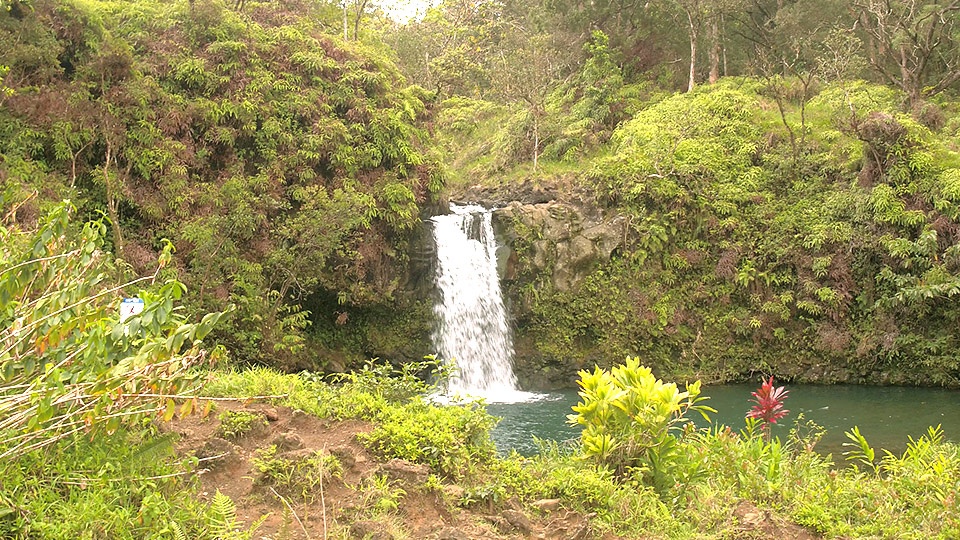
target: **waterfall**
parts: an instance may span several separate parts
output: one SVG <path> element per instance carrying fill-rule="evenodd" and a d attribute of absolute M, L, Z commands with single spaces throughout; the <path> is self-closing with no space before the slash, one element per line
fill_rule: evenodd
<path fill-rule="evenodd" d="M 456 362 L 456 369 L 449 382 L 447 395 L 481 397 L 491 402 L 522 401 L 531 395 L 518 390 L 517 381 L 512 368 L 513 348 L 512 337 L 503 300 L 497 271 L 496 250 L 491 211 L 478 206 L 451 206 L 451 214 L 432 217 L 437 258 L 436 283 L 440 294 L 434 308 L 439 323 L 433 334 L 433 342 L 441 359 Z"/>

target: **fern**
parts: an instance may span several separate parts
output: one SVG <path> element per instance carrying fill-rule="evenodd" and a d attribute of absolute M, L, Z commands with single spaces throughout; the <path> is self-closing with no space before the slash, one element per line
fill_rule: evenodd
<path fill-rule="evenodd" d="M 159 461 L 165 457 L 173 454 L 174 447 L 173 440 L 175 435 L 172 433 L 164 433 L 149 440 L 144 444 L 135 449 L 132 456 L 137 463 L 145 463 Z"/>
<path fill-rule="evenodd" d="M 942 197 L 952 202 L 960 202 L 960 169 L 953 168 L 942 172 L 939 178 L 939 186 Z"/>
<path fill-rule="evenodd" d="M 188 538 L 183 530 L 178 523 L 174 522 L 170 522 L 170 528 L 172 529 L 174 536 L 174 540 L 188 540 Z"/>
<path fill-rule="evenodd" d="M 338 67 L 337 63 L 332 59 L 327 57 L 321 52 L 299 52 L 291 56 L 291 62 L 303 68 L 309 74 L 320 75 L 327 71 L 332 70 Z"/>
<path fill-rule="evenodd" d="M 211 531 L 217 538 L 224 539 L 228 539 L 239 538 L 237 532 L 239 525 L 236 514 L 236 505 L 230 497 L 217 490 L 211 502 L 209 520 Z"/>
<path fill-rule="evenodd" d="M 212 536 L 218 540 L 251 540 L 257 530 L 267 518 L 267 515 L 262 516 L 248 528 L 244 529 L 236 514 L 236 505 L 230 497 L 217 490 L 211 502 L 207 519 Z"/>

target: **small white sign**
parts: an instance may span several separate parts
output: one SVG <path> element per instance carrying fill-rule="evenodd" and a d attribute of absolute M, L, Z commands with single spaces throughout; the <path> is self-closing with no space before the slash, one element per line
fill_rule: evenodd
<path fill-rule="evenodd" d="M 123 298 L 120 308 L 120 321 L 122 322 L 134 315 L 140 314 L 144 308 L 144 301 L 139 298 Z"/>

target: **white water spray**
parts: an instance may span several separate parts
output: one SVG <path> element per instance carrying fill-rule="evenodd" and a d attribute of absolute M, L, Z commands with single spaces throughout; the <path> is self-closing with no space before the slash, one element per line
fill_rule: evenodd
<path fill-rule="evenodd" d="M 436 277 L 440 298 L 434 308 L 439 324 L 432 337 L 441 359 L 456 362 L 456 369 L 449 382 L 448 397 L 479 397 L 491 402 L 512 402 L 529 400 L 534 394 L 519 391 L 512 367 L 513 344 L 497 272 L 496 249 L 491 212 L 481 207 L 451 205 L 451 214 L 432 217 L 433 233 L 437 248 L 437 268 Z"/>

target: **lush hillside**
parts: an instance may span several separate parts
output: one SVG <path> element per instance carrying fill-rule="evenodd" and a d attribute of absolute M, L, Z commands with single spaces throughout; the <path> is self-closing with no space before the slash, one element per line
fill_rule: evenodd
<path fill-rule="evenodd" d="M 751 1 L 671 0 L 648 2 L 469 2 L 446 0 L 420 19 L 390 34 L 404 73 L 443 97 L 438 141 L 447 153 L 455 196 L 494 203 L 558 201 L 567 206 L 511 211 L 503 233 L 514 249 L 506 282 L 514 306 L 521 362 L 570 378 L 581 365 L 608 364 L 636 352 L 665 373 L 722 380 L 761 372 L 818 382 L 960 384 L 960 359 L 957 355 L 958 220 L 960 4 L 953 2 L 843 2 L 832 0 Z M 550 234 L 576 235 L 589 226 L 623 224 L 619 241 L 607 234 L 603 260 L 591 260 L 593 273 L 571 288 L 553 278 L 588 260 L 578 248 L 577 263 L 560 258 L 576 242 Z M 578 236 L 580 246 L 596 240 Z M 552 226 L 536 221 L 547 214 Z"/>
<path fill-rule="evenodd" d="M 378 7 L 365 1 L 0 0 L 0 538 L 466 538 L 947 538 L 959 536 L 960 449 L 937 427 L 909 440 L 903 453 L 877 452 L 856 427 L 846 434 L 844 458 L 816 452 L 824 429 L 786 411 L 788 391 L 766 378 L 742 429 L 698 429 L 688 417 L 711 412 L 696 380 L 683 388 L 657 378 L 724 380 L 764 374 L 799 380 L 960 386 L 960 101 L 960 1 L 891 3 L 827 0 L 671 0 L 644 2 L 446 2 L 405 27 L 378 18 Z M 542 444 L 540 456 L 499 455 L 489 436 L 495 421 L 480 404 L 438 406 L 422 373 L 449 374 L 441 362 L 404 362 L 429 352 L 430 296 L 421 286 L 421 219 L 448 196 L 516 203 L 496 221 L 512 249 L 505 284 L 514 312 L 520 362 L 582 392 L 568 420 L 583 429 L 579 440 Z M 572 215 L 604 244 L 558 279 L 557 229 L 573 238 Z M 336 370 L 378 353 L 386 359 L 343 374 L 281 372 Z M 143 311 L 121 316 L 122 297 L 141 298 Z M 771 431 L 777 421 L 794 425 L 784 440 Z M 280 368 L 234 369 L 242 361 Z"/>
<path fill-rule="evenodd" d="M 510 162 L 504 154 L 478 152 L 486 140 L 511 137 L 495 127 L 513 112 L 488 105 L 486 118 L 463 127 L 461 111 L 484 109 L 478 103 L 449 100 L 441 118 L 446 132 L 475 133 L 475 143 L 450 155 L 463 169 L 486 174 L 492 184 L 528 182 L 569 186 L 553 189 L 558 197 L 625 217 L 623 248 L 572 291 L 558 291 L 543 274 L 527 274 L 508 284 L 520 307 L 517 335 L 533 342 L 542 363 L 608 362 L 636 352 L 665 372 L 722 380 L 759 372 L 817 382 L 914 383 L 956 385 L 960 382 L 960 358 L 957 354 L 957 299 L 960 294 L 960 122 L 955 101 L 930 102 L 922 116 L 903 112 L 904 96 L 889 88 L 856 81 L 838 83 L 777 100 L 771 87 L 790 84 L 781 80 L 727 79 L 689 94 L 614 101 L 615 108 L 639 110 L 612 132 L 611 139 L 576 159 L 552 159 L 546 151 L 538 172 L 531 171 L 529 158 L 506 168 L 493 164 Z M 564 108 L 558 93 L 550 110 L 553 125 L 568 124 L 577 111 Z M 513 247 L 520 253 L 545 231 L 522 230 Z M 546 140 L 547 150 L 563 140 L 563 130 Z"/>
<path fill-rule="evenodd" d="M 409 277 L 408 253 L 423 206 L 431 203 L 443 187 L 443 176 L 420 127 L 428 112 L 423 92 L 408 87 L 391 62 L 377 49 L 336 37 L 337 10 L 310 3 L 247 2 L 242 12 L 219 1 L 174 2 L 16 1 L 0 11 L 0 65 L 7 67 L 0 111 L 0 177 L 5 189 L 5 204 L 28 200 L 16 213 L 21 222 L 30 223 L 49 203 L 71 198 L 88 219 L 105 213 L 111 225 L 108 246 L 134 273 L 143 271 L 167 239 L 176 245 L 176 269 L 191 290 L 188 307 L 192 312 L 233 303 L 239 307 L 217 336 L 235 359 L 314 369 L 343 364 L 396 345 L 399 336 L 418 344 L 407 358 L 423 355 L 419 301 L 397 291 Z M 318 352 L 323 348 L 305 345 L 309 338 L 346 353 L 347 357 Z"/>
<path fill-rule="evenodd" d="M 0 13 L 3 77 L 0 170 L 6 201 L 23 201 L 16 218 L 27 225 L 52 202 L 71 198 L 85 217 L 108 216 L 108 246 L 132 273 L 143 272 L 167 239 L 177 247 L 174 272 L 188 285 L 187 309 L 199 313 L 232 302 L 238 307 L 215 335 L 235 359 L 292 368 L 331 369 L 378 355 L 405 362 L 429 352 L 430 309 L 417 264 L 423 209 L 444 197 L 445 170 L 458 186 L 483 185 L 501 201 L 523 196 L 524 185 L 547 186 L 553 196 L 624 218 L 623 245 L 572 290 L 555 290 L 541 268 L 508 282 L 523 359 L 562 370 L 569 384 L 580 366 L 639 354 L 664 372 L 722 380 L 762 371 L 803 380 L 956 385 L 960 375 L 955 333 L 958 260 L 958 117 L 949 84 L 916 92 L 843 78 L 843 74 L 875 75 L 882 65 L 856 68 L 857 49 L 842 63 L 843 44 L 811 28 L 782 26 L 794 38 L 825 40 L 779 74 L 723 79 L 683 95 L 672 92 L 676 79 L 629 63 L 628 44 L 617 31 L 570 34 L 575 15 L 504 3 L 503 12 L 471 11 L 456 3 L 445 4 L 422 21 L 344 41 L 337 7 L 325 4 L 185 2 L 8 2 Z M 924 76 L 949 83 L 954 67 L 946 58 Z M 756 71 L 760 58 L 732 57 L 730 70 Z M 420 67 L 412 46 L 428 48 L 436 61 Z M 430 93 L 408 85 L 393 60 L 411 77 L 433 88 Z M 641 17 L 667 24 L 671 11 L 652 10 Z M 937 55 L 954 45 L 947 23 Z M 784 56 L 788 41 L 767 44 Z M 583 51 L 560 62 L 559 50 Z M 785 8 L 771 20 L 784 22 L 792 11 Z M 523 233 L 512 246 L 522 253 Z"/>

